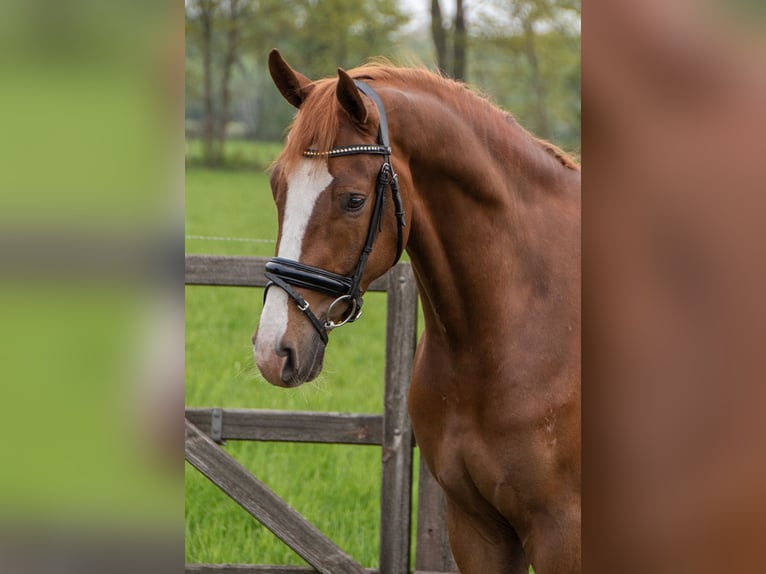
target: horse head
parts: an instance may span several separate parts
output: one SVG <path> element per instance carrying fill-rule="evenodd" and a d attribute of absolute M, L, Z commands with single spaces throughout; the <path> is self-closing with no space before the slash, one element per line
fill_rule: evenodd
<path fill-rule="evenodd" d="M 269 56 L 270 73 L 279 91 L 298 111 L 284 149 L 272 168 L 270 184 L 278 212 L 279 231 L 275 257 L 266 266 L 268 282 L 260 324 L 253 338 L 255 361 L 262 375 L 273 385 L 292 387 L 314 379 L 321 371 L 329 331 L 359 317 L 364 292 L 372 281 L 385 273 L 398 258 L 405 243 L 408 229 L 404 224 L 404 210 L 397 180 L 391 163 L 385 113 L 376 93 L 339 68 L 337 78 L 315 82 L 291 68 L 274 49 Z"/>

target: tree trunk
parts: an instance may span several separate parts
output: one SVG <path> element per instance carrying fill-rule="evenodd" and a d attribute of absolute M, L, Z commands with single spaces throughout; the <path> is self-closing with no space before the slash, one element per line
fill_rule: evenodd
<path fill-rule="evenodd" d="M 444 27 L 439 0 L 432 0 L 431 7 L 431 31 L 437 58 L 437 66 L 442 73 L 448 74 L 447 52 L 446 39 L 446 31 Z"/>
<path fill-rule="evenodd" d="M 463 0 L 457 0 L 456 5 L 455 24 L 454 28 L 453 47 L 453 78 L 457 80 L 465 80 L 466 50 L 466 32 Z"/>
<path fill-rule="evenodd" d="M 550 137 L 550 125 L 546 105 L 547 93 L 539 68 L 536 51 L 535 34 L 533 25 L 533 21 L 529 18 L 525 17 L 522 22 L 523 26 L 525 43 L 525 53 L 530 69 L 530 79 L 535 97 L 534 108 L 535 124 L 536 122 L 535 131 L 537 136 L 545 139 Z"/>
<path fill-rule="evenodd" d="M 203 66 L 203 98 L 204 108 L 203 131 L 203 160 L 208 165 L 215 165 L 215 124 L 213 90 L 212 51 L 213 21 L 214 1 L 199 1 L 202 48 Z"/>
<path fill-rule="evenodd" d="M 216 133 L 216 158 L 218 165 L 224 162 L 224 147 L 226 139 L 226 131 L 229 120 L 229 113 L 231 97 L 231 80 L 233 69 L 239 58 L 239 45 L 241 18 L 240 4 L 239 0 L 228 0 L 227 29 L 227 45 L 223 67 L 220 88 L 220 107 Z"/>

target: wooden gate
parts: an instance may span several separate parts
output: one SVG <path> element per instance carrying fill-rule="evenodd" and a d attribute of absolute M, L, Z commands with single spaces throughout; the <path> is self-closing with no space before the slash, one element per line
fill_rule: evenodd
<path fill-rule="evenodd" d="M 373 283 L 369 290 L 387 292 L 387 316 L 384 414 L 380 415 L 321 413 L 246 409 L 186 408 L 185 459 L 302 557 L 311 567 L 260 565 L 187 564 L 186 573 L 223 574 L 304 574 L 315 572 L 326 574 L 409 574 L 414 440 L 407 412 L 406 401 L 416 344 L 417 290 L 409 263 L 400 263 Z M 217 444 L 224 440 L 247 440 L 380 445 L 382 461 L 379 570 L 365 569 L 274 493 Z M 443 493 L 424 464 L 420 464 L 415 567 L 416 574 L 457 572 L 448 544 Z M 264 257 L 186 255 L 186 277 L 187 285 L 243 286 L 264 287 Z"/>

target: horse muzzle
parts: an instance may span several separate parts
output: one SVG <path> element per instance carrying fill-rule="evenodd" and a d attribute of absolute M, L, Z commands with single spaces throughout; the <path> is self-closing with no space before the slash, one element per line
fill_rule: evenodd
<path fill-rule="evenodd" d="M 273 385 L 285 387 L 294 387 L 316 378 L 321 371 L 324 356 L 325 344 L 315 331 L 301 317 L 285 292 L 280 289 L 270 290 L 266 300 L 258 329 L 252 338 L 255 363 L 264 378 Z"/>
<path fill-rule="evenodd" d="M 320 373 L 322 368 L 324 355 L 324 345 L 312 336 L 307 344 L 300 345 L 288 343 L 284 341 L 274 344 L 265 343 L 259 340 L 258 333 L 253 336 L 254 348 L 254 356 L 257 367 L 265 379 L 272 385 L 283 387 L 297 387 L 316 378 Z"/>

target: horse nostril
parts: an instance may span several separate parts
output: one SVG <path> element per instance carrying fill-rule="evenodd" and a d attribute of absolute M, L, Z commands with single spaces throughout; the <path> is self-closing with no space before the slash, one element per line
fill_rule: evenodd
<path fill-rule="evenodd" d="M 293 379 L 295 372 L 295 352 L 293 348 L 289 347 L 282 347 L 277 352 L 278 356 L 285 356 L 281 376 L 282 381 L 286 383 Z"/>

